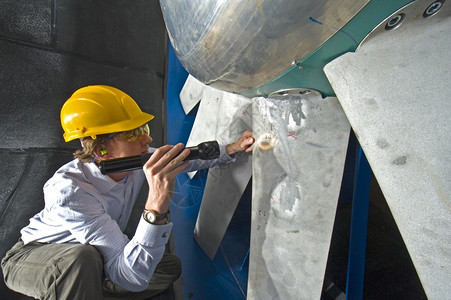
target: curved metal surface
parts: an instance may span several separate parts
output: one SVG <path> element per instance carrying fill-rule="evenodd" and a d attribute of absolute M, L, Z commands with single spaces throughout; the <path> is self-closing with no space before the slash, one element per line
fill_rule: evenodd
<path fill-rule="evenodd" d="M 424 17 L 433 1 L 417 0 L 410 5 L 395 13 L 371 33 L 356 52 L 343 55 L 327 65 L 325 71 L 361 145 L 382 190 L 414 264 L 425 291 L 429 299 L 449 299 L 450 294 L 449 283 L 451 279 L 451 185 L 451 135 L 449 129 L 450 102 L 451 60 L 449 53 L 451 38 L 449 31 L 451 24 L 451 3 L 437 0 L 444 5 L 435 16 Z M 387 24 L 393 25 L 401 14 L 405 16 L 403 24 L 394 30 L 386 30 Z"/>
<path fill-rule="evenodd" d="M 189 73 L 204 83 L 225 91 L 238 92 L 253 89 L 275 79 L 303 60 L 334 35 L 367 4 L 370 0 L 348 0 L 334 1 L 320 0 L 275 2 L 270 0 L 250 1 L 225 1 L 205 0 L 185 1 L 181 0 L 175 1 L 159 0 L 171 42 L 180 61 Z"/>
<path fill-rule="evenodd" d="M 349 136 L 350 126 L 336 98 L 330 97 L 323 99 L 320 92 L 312 90 L 307 95 L 304 89 L 284 91 L 283 95 L 272 98 L 252 98 L 253 132 L 256 139 L 253 152 L 252 163 L 253 171 L 251 240 L 247 299 L 320 299 L 332 233 Z"/>
<path fill-rule="evenodd" d="M 422 23 L 430 21 L 432 16 L 432 20 L 448 18 L 449 14 L 449 3 L 446 7 L 445 4 L 446 0 L 417 0 L 405 5 L 380 22 L 360 43 L 356 51 L 358 51 L 363 44 L 381 35 L 387 34 L 391 31 L 401 28 L 399 31 L 404 31 L 405 27 L 409 27 L 409 31 L 411 31 L 413 27 L 422 25 Z M 437 13 L 441 13 L 436 18 L 435 17 Z"/>
<path fill-rule="evenodd" d="M 194 236 L 200 247 L 210 259 L 214 259 L 244 191 L 252 175 L 252 161 L 250 153 L 240 153 L 235 156 L 236 160 L 233 164 L 223 164 L 209 169 L 202 200 L 194 231 Z M 191 145 L 206 139 L 214 139 L 223 145 L 238 139 L 245 130 L 252 130 L 252 99 L 238 95 L 218 90 L 203 84 L 191 76 L 189 76 L 180 94 L 181 104 L 189 110 L 193 103 L 200 100 L 200 103 L 187 145 Z"/>

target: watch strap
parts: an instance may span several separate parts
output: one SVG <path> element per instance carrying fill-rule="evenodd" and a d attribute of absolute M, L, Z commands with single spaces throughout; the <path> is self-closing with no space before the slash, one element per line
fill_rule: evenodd
<path fill-rule="evenodd" d="M 169 209 L 166 213 L 160 214 L 153 210 L 148 210 L 144 209 L 143 214 L 143 216 L 144 220 L 151 224 L 156 224 L 156 223 L 165 219 L 167 220 L 167 217 L 170 212 L 169 213 Z"/>

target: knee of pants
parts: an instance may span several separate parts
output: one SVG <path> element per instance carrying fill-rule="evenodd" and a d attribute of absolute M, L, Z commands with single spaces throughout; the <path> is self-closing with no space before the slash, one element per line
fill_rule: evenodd
<path fill-rule="evenodd" d="M 182 265 L 180 260 L 176 255 L 170 254 L 165 254 L 160 262 L 157 266 L 157 268 L 156 272 L 159 272 L 172 275 L 174 281 L 179 278 L 182 272 Z"/>
<path fill-rule="evenodd" d="M 173 264 L 174 262 L 174 278 L 177 279 L 181 276 L 182 270 L 182 264 L 180 260 L 177 256 L 173 256 L 175 257 Z"/>
<path fill-rule="evenodd" d="M 102 256 L 98 250 L 94 246 L 86 245 L 78 245 L 72 250 L 75 252 L 74 259 L 75 257 L 72 267 L 83 270 L 89 270 L 89 272 L 98 272 L 101 278 L 103 271 L 103 260 Z"/>

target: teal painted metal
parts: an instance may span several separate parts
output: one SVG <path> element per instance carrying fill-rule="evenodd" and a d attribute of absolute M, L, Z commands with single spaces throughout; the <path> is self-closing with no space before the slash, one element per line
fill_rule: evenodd
<path fill-rule="evenodd" d="M 323 67 L 329 62 L 343 54 L 349 52 L 354 52 L 362 40 L 379 24 L 396 11 L 413 1 L 409 0 L 373 0 L 366 5 L 354 18 L 325 43 L 309 56 L 295 65 L 285 73 L 272 81 L 255 89 L 239 92 L 239 94 L 250 97 L 263 96 L 265 97 L 276 91 L 292 88 L 307 88 L 314 89 L 321 92 L 323 97 L 332 96 L 336 96 L 323 71 Z M 317 20 L 310 17 L 308 18 L 319 26 L 327 26 L 327 20 Z"/>

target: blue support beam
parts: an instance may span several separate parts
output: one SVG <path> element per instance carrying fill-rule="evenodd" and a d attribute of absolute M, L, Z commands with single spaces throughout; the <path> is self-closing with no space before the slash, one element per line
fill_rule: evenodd
<path fill-rule="evenodd" d="M 201 203 L 207 175 L 207 170 L 201 170 L 192 179 L 186 174 L 179 174 L 176 179 L 175 190 L 170 207 L 172 220 L 174 224 L 173 229 L 174 242 L 177 255 L 182 262 L 182 272 L 183 282 L 182 289 L 183 299 L 196 300 L 212 299 L 219 300 L 245 300 L 247 289 L 247 280 L 248 266 L 244 258 L 249 248 L 250 222 L 250 187 L 246 191 L 237 209 L 238 217 L 233 217 L 220 248 L 220 253 L 211 261 L 198 245 L 193 237 L 194 228 Z M 185 83 L 188 73 L 183 67 L 177 58 L 173 48 L 169 44 L 168 61 L 168 72 L 166 114 L 166 137 L 168 145 L 187 141 L 196 116 L 197 107 L 186 115 L 181 104 L 179 95 Z"/>
<path fill-rule="evenodd" d="M 348 261 L 348 265 L 346 291 L 346 300 L 359 300 L 363 298 L 363 293 L 365 266 L 366 247 L 368 226 L 369 205 L 371 170 L 365 155 L 359 145 L 358 161 L 357 161 L 352 211 Z"/>

